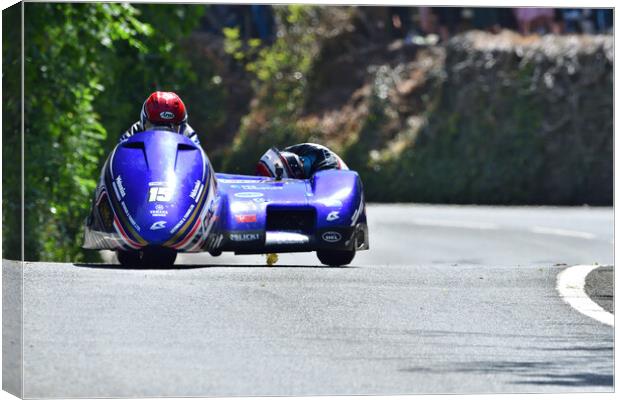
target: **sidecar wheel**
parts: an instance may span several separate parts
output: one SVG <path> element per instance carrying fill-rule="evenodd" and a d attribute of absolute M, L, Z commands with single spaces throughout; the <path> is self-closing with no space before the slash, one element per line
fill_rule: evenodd
<path fill-rule="evenodd" d="M 330 266 L 341 266 L 350 264 L 355 256 L 355 250 L 350 251 L 348 250 L 317 250 L 317 256 L 321 262 L 325 265 Z"/>

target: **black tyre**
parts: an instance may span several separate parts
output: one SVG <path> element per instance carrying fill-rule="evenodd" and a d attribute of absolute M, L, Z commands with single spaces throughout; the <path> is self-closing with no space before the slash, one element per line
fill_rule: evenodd
<path fill-rule="evenodd" d="M 351 263 L 355 256 L 355 250 L 317 250 L 317 256 L 321 262 L 325 265 L 332 266 L 340 266 L 347 265 Z"/>
<path fill-rule="evenodd" d="M 146 247 L 141 252 L 141 266 L 150 268 L 165 267 L 169 267 L 173 265 L 176 259 L 177 253 L 175 250 L 167 248 L 159 247 Z"/>
<path fill-rule="evenodd" d="M 140 254 L 138 251 L 129 251 L 117 250 L 116 252 L 117 258 L 119 262 L 122 266 L 129 267 L 138 267 L 141 265 Z"/>

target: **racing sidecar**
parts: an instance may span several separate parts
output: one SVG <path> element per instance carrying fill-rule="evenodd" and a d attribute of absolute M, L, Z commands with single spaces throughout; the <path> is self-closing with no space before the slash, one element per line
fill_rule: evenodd
<path fill-rule="evenodd" d="M 269 178 L 256 176 L 215 173 L 203 149 L 184 136 L 165 131 L 145 131 L 137 134 L 117 145 L 104 164 L 85 228 L 84 248 L 115 250 L 122 265 L 162 266 L 174 264 L 177 252 L 208 252 L 215 257 L 225 251 L 237 254 L 255 254 L 316 251 L 320 261 L 327 265 L 345 265 L 353 261 L 356 251 L 368 249 L 369 243 L 362 183 L 358 173 L 348 170 L 321 170 L 307 180 Z"/>

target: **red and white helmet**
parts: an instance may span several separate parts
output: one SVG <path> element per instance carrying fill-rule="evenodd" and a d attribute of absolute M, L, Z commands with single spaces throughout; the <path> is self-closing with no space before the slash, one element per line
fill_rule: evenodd
<path fill-rule="evenodd" d="M 188 117 L 184 103 L 176 93 L 172 92 L 155 91 L 146 100 L 143 105 L 140 116 L 140 121 L 143 128 L 147 128 L 147 122 L 154 126 L 168 126 L 173 128 L 177 131 L 181 124 L 185 123 Z"/>
<path fill-rule="evenodd" d="M 276 147 L 271 147 L 260 159 L 256 167 L 256 174 L 260 176 L 275 177 L 300 179 L 304 179 L 305 175 L 302 162 L 299 156 L 295 153 L 284 151 L 279 151 Z"/>

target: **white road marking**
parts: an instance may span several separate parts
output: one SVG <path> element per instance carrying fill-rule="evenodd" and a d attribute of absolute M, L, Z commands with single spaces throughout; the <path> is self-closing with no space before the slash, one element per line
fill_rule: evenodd
<path fill-rule="evenodd" d="M 416 218 L 412 222 L 417 225 L 430 226 L 452 227 L 457 228 L 481 229 L 486 230 L 492 230 L 500 228 L 497 224 L 491 223 L 479 222 L 461 221 L 447 220 L 425 219 Z"/>
<path fill-rule="evenodd" d="M 530 229 L 530 231 L 534 233 L 545 234 L 549 234 L 561 236 L 573 237 L 587 239 L 595 239 L 596 237 L 594 234 L 586 232 L 577 231 L 561 229 L 553 228 L 541 227 L 537 226 Z"/>
<path fill-rule="evenodd" d="M 599 266 L 595 265 L 575 265 L 564 270 L 558 275 L 556 287 L 562 299 L 579 312 L 600 322 L 607 325 L 614 326 L 614 315 L 605 310 L 587 296 L 584 289 L 586 277 L 588 274 Z"/>

